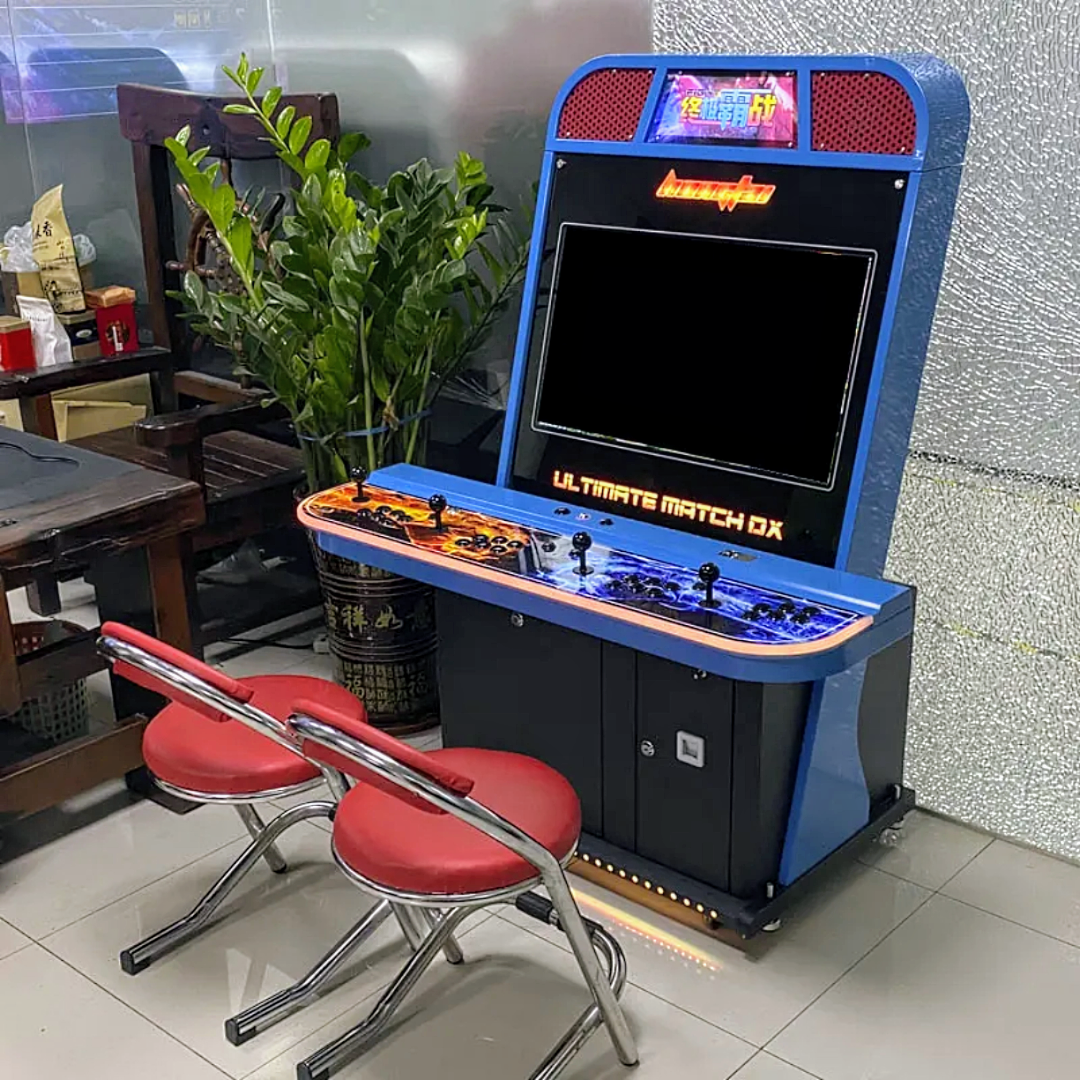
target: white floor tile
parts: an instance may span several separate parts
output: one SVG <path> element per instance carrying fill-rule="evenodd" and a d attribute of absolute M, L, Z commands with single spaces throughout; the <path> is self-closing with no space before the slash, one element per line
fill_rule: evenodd
<path fill-rule="evenodd" d="M 856 864 L 846 869 L 819 891 L 806 897 L 776 934 L 761 934 L 738 949 L 634 905 L 572 875 L 571 886 L 581 895 L 583 913 L 606 924 L 619 939 L 628 957 L 629 981 L 761 1048 L 844 972 L 930 896 L 922 887 Z M 509 908 L 502 908 L 506 918 L 538 931 L 565 948 L 564 936 Z"/>
<path fill-rule="evenodd" d="M 31 944 L 31 940 L 9 924 L 0 919 L 0 960 Z"/>
<path fill-rule="evenodd" d="M 295 653 L 300 659 L 299 663 L 290 670 L 290 674 L 300 674 L 335 681 L 335 660 L 330 654 L 317 654 L 313 652 Z"/>
<path fill-rule="evenodd" d="M 1080 952 L 1071 947 L 938 894 L 785 1030 L 769 1048 L 786 1060 L 830 1080 L 1012 1080 L 1034 1076 L 1042 1080 L 1074 1080 L 1080 1073 L 1080 1044 L 1076 1037 L 1077 1003 L 1080 999 Z"/>
<path fill-rule="evenodd" d="M 733 1080 L 817 1080 L 809 1074 L 781 1060 L 765 1051 L 761 1051 L 736 1074 Z"/>
<path fill-rule="evenodd" d="M 141 1080 L 150 1075 L 156 1080 L 223 1080 L 222 1073 L 36 944 L 0 961 L 0 1059 L 3 1076 L 42 1080 Z"/>
<path fill-rule="evenodd" d="M 898 843 L 893 848 L 875 844 L 863 854 L 859 861 L 935 891 L 940 888 L 991 842 L 992 837 L 943 818 L 915 810 L 907 816 Z"/>
<path fill-rule="evenodd" d="M 0 916 L 36 940 L 97 910 L 247 833 L 235 812 L 227 806 L 206 806 L 180 817 L 151 802 L 136 803 L 0 866 Z"/>
<path fill-rule="evenodd" d="M 285 833 L 279 844 L 292 869 L 285 876 L 272 875 L 263 865 L 257 866 L 226 904 L 214 925 L 134 977 L 123 974 L 116 959 L 119 951 L 185 913 L 244 845 L 239 842 L 175 873 L 47 939 L 47 946 L 77 969 L 232 1076 L 243 1077 L 345 1011 L 389 979 L 407 955 L 397 925 L 390 919 L 347 969 L 352 973 L 322 998 L 240 1047 L 233 1047 L 223 1036 L 224 1019 L 301 978 L 372 903 L 331 863 L 328 836 L 304 823 Z"/>
<path fill-rule="evenodd" d="M 490 919 L 462 940 L 467 964 L 456 969 L 437 961 L 395 1018 L 383 1039 L 365 1056 L 337 1073 L 334 1080 L 465 1080 L 525 1077 L 534 1069 L 589 1000 L 578 970 L 569 954 L 500 919 Z M 754 1051 L 751 1046 L 636 988 L 628 987 L 622 1002 L 639 1043 L 640 1065 L 633 1072 L 619 1065 L 604 1028 L 597 1031 L 563 1074 L 563 1080 L 670 1080 L 681 1077 L 726 1080 Z M 360 1021 L 376 1000 L 375 995 L 253 1075 L 249 1080 L 294 1080 L 296 1063 Z"/>
<path fill-rule="evenodd" d="M 945 894 L 1031 928 L 1080 946 L 1080 867 L 997 839 L 943 889 Z"/>
<path fill-rule="evenodd" d="M 220 666 L 225 672 L 235 678 L 257 675 L 292 673 L 309 658 L 306 652 L 270 646 L 260 646 L 224 662 Z"/>

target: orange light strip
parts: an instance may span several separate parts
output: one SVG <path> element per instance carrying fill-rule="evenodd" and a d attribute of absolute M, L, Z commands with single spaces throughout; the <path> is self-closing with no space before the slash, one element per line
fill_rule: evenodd
<path fill-rule="evenodd" d="M 578 890 L 572 890 L 574 896 L 579 905 L 583 906 L 637 934 L 698 964 L 710 971 L 717 971 L 721 965 L 714 956 L 695 945 L 639 917 Z"/>
<path fill-rule="evenodd" d="M 745 174 L 737 181 L 702 180 L 679 178 L 673 167 L 657 188 L 655 195 L 659 198 L 693 201 L 716 201 L 721 211 L 732 211 L 739 204 L 762 205 L 769 203 L 776 189 L 775 185 L 754 183 L 752 175 Z"/>

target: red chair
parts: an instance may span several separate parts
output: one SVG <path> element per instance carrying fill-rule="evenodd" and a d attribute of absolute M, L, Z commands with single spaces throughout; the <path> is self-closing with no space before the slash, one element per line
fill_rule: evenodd
<path fill-rule="evenodd" d="M 322 1080 L 370 1046 L 459 924 L 471 911 L 495 903 L 515 903 L 519 910 L 564 930 L 594 1000 L 531 1076 L 531 1080 L 549 1080 L 559 1074 L 592 1033 L 604 1022 L 621 1063 L 630 1066 L 638 1062 L 634 1040 L 618 1002 L 626 977 L 625 957 L 616 941 L 600 926 L 582 919 L 562 870 L 576 848 L 581 823 L 579 801 L 568 781 L 536 759 L 510 753 L 471 749 L 446 749 L 424 754 L 320 700 L 299 700 L 289 725 L 306 757 L 360 781 L 344 796 L 334 817 L 333 853 L 343 872 L 363 890 L 425 922 L 427 935 L 364 1021 L 297 1065 L 298 1080 Z M 351 951 L 362 920 L 303 981 L 306 995 L 315 992 Z M 289 990 L 250 1009 L 244 1021 L 258 1030 L 288 1012 Z M 551 901 L 530 891 L 543 883 Z"/>
<path fill-rule="evenodd" d="M 360 725 L 367 719 L 363 704 L 348 691 L 325 680 L 299 675 L 272 675 L 235 679 L 156 639 L 120 624 L 108 622 L 102 626 L 98 649 L 111 661 L 115 672 L 171 700 L 150 722 L 144 733 L 143 754 L 150 771 L 161 789 L 195 802 L 234 804 L 253 840 L 187 915 L 120 953 L 122 970 L 134 976 L 181 942 L 195 935 L 239 882 L 261 858 L 278 874 L 288 868 L 274 841 L 286 830 L 304 819 L 333 816 L 339 798 L 348 791 L 348 781 L 337 769 L 317 765 L 303 756 L 283 721 L 297 695 L 308 696 Z M 326 780 L 335 799 L 317 799 L 292 807 L 265 824 L 254 807 L 257 802 L 290 797 L 316 789 Z M 372 929 L 390 913 L 389 905 L 382 905 Z M 406 931 L 410 941 L 419 944 L 419 934 L 410 923 Z M 461 959 L 452 942 L 446 955 L 453 960 Z"/>

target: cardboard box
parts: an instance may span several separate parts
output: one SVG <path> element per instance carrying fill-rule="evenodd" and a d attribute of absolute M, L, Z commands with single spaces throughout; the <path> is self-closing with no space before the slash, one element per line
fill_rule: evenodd
<path fill-rule="evenodd" d="M 95 401 L 55 400 L 53 404 L 56 417 L 58 438 L 62 443 L 129 426 L 146 417 L 146 407 L 122 402 Z"/>

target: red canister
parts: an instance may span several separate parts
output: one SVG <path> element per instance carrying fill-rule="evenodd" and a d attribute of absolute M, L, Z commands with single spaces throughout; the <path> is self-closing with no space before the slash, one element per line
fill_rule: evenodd
<path fill-rule="evenodd" d="M 87 306 L 96 310 L 98 333 L 102 356 L 107 356 L 137 351 L 139 347 L 138 333 L 134 307 L 135 301 L 135 290 L 121 286 L 109 286 L 102 288 L 86 290 L 85 295 Z"/>
<path fill-rule="evenodd" d="M 31 328 L 27 320 L 12 316 L 0 316 L 0 368 L 10 371 L 34 369 L 36 365 Z"/>

